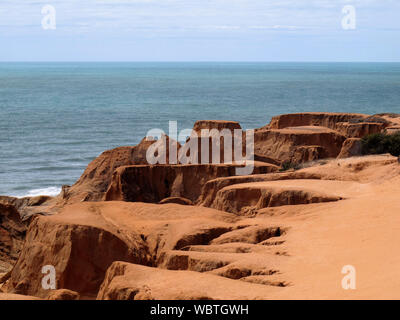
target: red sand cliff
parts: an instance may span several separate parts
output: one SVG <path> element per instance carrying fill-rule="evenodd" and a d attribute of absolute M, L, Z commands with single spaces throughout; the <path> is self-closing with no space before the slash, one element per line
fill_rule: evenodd
<path fill-rule="evenodd" d="M 400 256 L 395 254 L 400 238 L 398 215 L 400 208 L 400 166 L 397 159 L 389 155 L 361 156 L 360 137 L 399 126 L 400 116 L 327 113 L 305 113 L 274 117 L 269 125 L 255 130 L 255 169 L 252 175 L 235 176 L 235 164 L 180 165 L 176 164 L 148 165 L 145 158 L 146 150 L 153 142 L 144 140 L 137 146 L 119 148 L 105 152 L 89 164 L 82 176 L 73 186 L 63 188 L 63 192 L 55 198 L 43 197 L 19 199 L 0 196 L 0 299 L 265 299 L 362 299 L 400 299 Z M 341 269 L 347 265 L 355 266 L 357 273 L 357 290 L 343 290 Z M 44 290 L 41 285 L 42 275 L 41 270 L 44 265 L 55 265 L 57 290 Z M 198 121 L 193 129 L 215 128 L 232 130 L 240 128 L 239 123 L 226 121 Z M 280 164 L 286 162 L 295 163 L 299 169 L 280 172 Z"/>

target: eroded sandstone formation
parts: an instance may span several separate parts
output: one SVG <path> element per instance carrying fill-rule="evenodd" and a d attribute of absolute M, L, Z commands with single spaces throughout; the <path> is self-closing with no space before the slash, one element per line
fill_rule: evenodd
<path fill-rule="evenodd" d="M 9 271 L 12 267 L 18 258 L 23 245 L 25 235 L 26 231 L 26 225 L 22 221 L 19 213 L 17 209 L 11 204 L 4 202 L 0 202 L 0 273 L 5 273 Z"/>
<path fill-rule="evenodd" d="M 309 126 L 305 127 L 292 127 L 281 129 L 258 130 L 255 134 L 254 151 L 258 154 L 276 159 L 282 162 L 287 161 L 294 163 L 302 163 L 315 160 L 327 158 L 335 158 L 340 152 L 343 143 L 346 139 L 344 136 L 333 130 L 327 128 L 316 126 Z"/>
<path fill-rule="evenodd" d="M 288 114 L 280 115 L 273 117 L 268 127 L 270 129 L 282 129 L 290 127 L 307 126 L 320 126 L 336 130 L 337 123 L 341 123 L 354 121 L 363 120 L 369 117 L 369 115 L 362 114 L 344 113 L 323 113 L 311 112 L 309 113 L 302 113 Z"/>
<path fill-rule="evenodd" d="M 143 140 L 138 146 L 117 148 L 103 153 L 91 163 L 77 182 L 71 187 L 65 186 L 58 198 L 41 197 L 20 199 L 8 197 L 0 197 L 0 299 L 40 298 L 54 300 L 93 299 L 245 299 L 300 298 L 376 298 L 378 293 L 384 291 L 379 297 L 398 298 L 397 283 L 400 261 L 394 253 L 399 240 L 398 223 L 400 180 L 400 167 L 396 158 L 389 155 L 361 156 L 360 138 L 366 134 L 380 132 L 400 125 L 400 116 L 389 114 L 372 116 L 355 114 L 306 113 L 274 117 L 268 126 L 255 130 L 255 153 L 254 170 L 251 175 L 237 176 L 235 170 L 240 164 L 164 164 L 148 165 L 145 152 L 156 142 Z M 340 289 L 338 276 L 344 263 L 358 265 L 363 281 L 355 294 Z M 227 121 L 198 121 L 194 126 L 195 132 L 204 129 L 240 129 L 240 123 Z M 50 290 L 42 287 L 43 266 L 54 266 L 56 273 L 56 290 Z M 390 267 L 378 276 L 381 261 L 386 261 Z M 297 166 L 284 167 L 289 162 Z"/>
<path fill-rule="evenodd" d="M 161 165 L 150 166 L 146 165 L 142 166 L 126 166 L 118 168 L 114 173 L 112 180 L 103 200 L 110 201 L 114 200 L 123 201 L 136 201 L 157 203 L 166 198 L 173 197 L 183 197 L 195 202 L 201 194 L 202 188 L 207 181 L 219 177 L 235 176 L 237 167 L 242 167 L 242 165 L 227 165 L 229 164 L 213 165 L 171 165 L 167 166 Z M 254 174 L 276 172 L 279 167 L 266 163 L 254 162 Z"/>
<path fill-rule="evenodd" d="M 38 296 L 44 298 L 48 295 L 48 291 L 42 287 L 43 266 L 50 265 L 54 266 L 57 273 L 57 288 L 72 290 L 84 295 L 91 295 L 98 291 L 106 270 L 113 261 L 117 260 L 145 264 L 151 264 L 151 258 L 148 253 L 146 244 L 139 234 L 126 228 L 123 221 L 115 224 L 102 215 L 101 211 L 92 205 L 88 205 L 86 210 L 72 207 L 52 216 L 38 216 L 31 223 L 27 232 L 25 244 L 19 259 L 12 271 L 6 287 L 9 292 L 13 293 Z"/>
<path fill-rule="evenodd" d="M 201 189 L 205 182 L 214 178 L 234 175 L 232 171 L 235 164 L 193 166 L 199 179 L 199 183 L 195 184 L 189 174 L 183 174 L 187 170 L 178 164 L 169 164 L 169 137 L 163 136 L 167 141 L 166 146 L 167 164 L 162 167 L 156 165 L 152 167 L 147 163 L 146 150 L 156 142 L 143 139 L 139 145 L 132 147 L 122 147 L 107 151 L 91 162 L 79 180 L 71 187 L 65 186 L 57 201 L 57 209 L 68 203 L 73 203 L 78 201 L 123 200 L 131 197 L 132 201 L 140 198 L 147 202 L 158 202 L 170 196 L 185 197 L 192 201 L 196 201 Z M 354 148 L 350 153 L 346 151 L 351 140 L 345 142 L 347 138 L 359 137 L 365 134 L 374 133 L 396 124 L 396 116 L 372 116 L 356 114 L 338 113 L 304 113 L 277 116 L 272 119 L 270 125 L 255 130 L 254 145 L 255 174 L 274 172 L 274 166 L 279 166 L 285 163 L 301 164 L 306 162 L 330 158 L 358 155 Z M 198 133 L 202 130 L 227 130 L 231 132 L 241 129 L 240 123 L 232 121 L 205 121 L 198 121 L 194 124 L 193 131 Z M 127 192 L 122 190 L 124 183 L 120 176 L 127 177 L 131 190 Z M 224 150 L 223 138 L 221 139 L 221 162 L 225 160 L 223 156 Z M 142 195 L 126 196 L 135 188 Z M 211 138 L 199 138 L 199 155 L 201 151 L 201 140 L 206 139 L 212 141 Z M 269 167 L 259 162 L 274 165 Z M 191 185 L 190 190 L 182 185 Z M 212 146 L 210 142 L 210 162 Z M 146 188 L 151 192 L 143 192 Z M 155 185 L 149 188 L 150 183 Z"/>

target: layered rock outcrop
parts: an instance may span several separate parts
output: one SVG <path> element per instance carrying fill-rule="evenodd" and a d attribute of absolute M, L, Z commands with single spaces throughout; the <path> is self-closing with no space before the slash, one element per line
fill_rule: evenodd
<path fill-rule="evenodd" d="M 234 121 L 214 120 L 198 120 L 200 121 L 196 121 L 194 125 L 192 130 L 194 130 L 199 136 L 201 132 L 201 130 L 210 130 L 215 129 L 219 131 L 221 131 L 225 129 L 227 129 L 232 132 L 235 130 L 240 130 L 242 129 L 239 123 L 239 122 Z"/>
<path fill-rule="evenodd" d="M 157 202 L 169 197 L 182 197 L 187 198 L 191 201 L 196 201 L 200 190 L 205 182 L 220 176 L 235 175 L 230 170 L 220 169 L 226 165 L 215 167 L 205 165 L 191 168 L 198 168 L 195 173 L 200 175 L 199 183 L 194 184 L 188 177 L 184 168 L 174 164 L 168 165 L 169 155 L 169 138 L 165 135 L 166 143 L 167 164 L 162 166 L 149 166 L 146 157 L 146 151 L 156 142 L 143 140 L 138 146 L 118 148 L 104 152 L 90 164 L 81 177 L 72 187 L 65 186 L 57 201 L 57 209 L 68 203 L 72 203 L 81 201 L 120 200 L 138 201 L 142 199 L 147 202 Z M 306 113 L 277 116 L 273 118 L 270 125 L 255 131 L 254 142 L 254 157 L 256 165 L 255 173 L 268 173 L 274 171 L 273 167 L 268 168 L 260 166 L 260 162 L 279 166 L 283 163 L 289 163 L 298 164 L 328 158 L 336 158 L 341 153 L 343 144 L 347 137 L 358 137 L 368 133 L 377 132 L 385 127 L 389 122 L 381 117 L 372 117 L 367 115 L 334 113 Z M 240 124 L 233 121 L 204 120 L 195 122 L 193 132 L 200 133 L 201 130 L 227 130 L 231 132 L 241 129 Z M 212 138 L 199 138 L 199 158 L 197 162 L 201 162 L 201 142 L 205 139 L 209 142 L 209 162 L 212 162 Z M 224 162 L 224 140 L 220 137 L 220 161 Z M 152 176 L 149 180 L 158 180 L 153 182 L 143 181 L 146 175 Z M 179 186 L 183 177 L 188 183 L 184 182 L 185 186 Z M 129 195 L 129 193 L 142 193 L 142 185 L 144 194 L 136 195 Z M 126 170 L 125 166 L 137 166 Z M 127 185 L 133 183 L 127 192 Z M 193 185 L 189 191 L 189 184 Z M 127 180 L 121 179 L 122 175 Z"/>
<path fill-rule="evenodd" d="M 44 298 L 48 296 L 48 290 L 42 287 L 43 267 L 49 265 L 54 266 L 56 273 L 56 288 L 67 289 L 78 292 L 83 295 L 92 295 L 96 293 L 103 279 L 105 272 L 112 262 L 117 260 L 145 264 L 151 264 L 151 258 L 148 253 L 147 247 L 140 235 L 131 230 L 124 227 L 124 221 L 111 222 L 94 206 L 89 205 L 86 210 L 81 210 L 77 207 L 65 210 L 56 215 L 50 216 L 38 216 L 32 221 L 27 232 L 26 241 L 18 261 L 12 270 L 10 277 L 6 286 L 8 292 L 12 293 L 38 296 Z"/>
<path fill-rule="evenodd" d="M 355 156 L 361 156 L 362 154 L 362 144 L 361 139 L 357 138 L 348 138 L 343 144 L 340 154 L 338 156 L 339 159 L 352 157 Z"/>
<path fill-rule="evenodd" d="M 222 189 L 218 192 L 214 201 L 210 206 L 216 209 L 244 215 L 253 213 L 260 209 L 265 208 L 281 206 L 317 203 L 343 200 L 342 197 L 334 194 L 329 194 L 322 192 L 317 188 L 313 189 L 304 185 L 291 183 L 291 185 L 285 185 L 282 180 L 278 182 L 264 182 L 241 184 L 233 185 Z M 314 181 L 312 180 L 307 180 L 305 185 L 312 186 Z"/>
<path fill-rule="evenodd" d="M 244 281 L 237 281 L 228 278 L 210 274 L 206 274 L 190 271 L 176 271 L 148 268 L 142 266 L 118 262 L 115 262 L 108 271 L 97 298 L 101 300 L 221 300 L 230 299 L 234 300 L 247 299 L 267 299 L 269 294 L 281 288 L 275 288 L 267 287 L 261 284 L 251 284 Z"/>
<path fill-rule="evenodd" d="M 17 209 L 11 204 L 0 201 L 0 273 L 9 272 L 18 258 L 22 248 L 24 241 L 26 230 L 26 225 L 22 221 L 19 213 Z"/>
<path fill-rule="evenodd" d="M 110 184 L 114 171 L 121 166 L 147 164 L 146 154 L 149 147 L 156 143 L 160 145 L 159 150 L 165 152 L 167 163 L 169 163 L 169 146 L 170 140 L 168 136 L 164 136 L 159 140 L 148 140 L 145 138 L 136 146 L 121 147 L 110 150 L 104 152 L 90 163 L 80 178 L 73 186 L 64 188 L 60 198 L 63 203 L 72 203 L 82 201 L 98 201 L 102 199 Z M 181 146 L 177 143 L 177 149 Z M 166 150 L 163 150 L 163 146 L 166 146 Z M 171 143 L 176 143 L 172 140 Z"/>
<path fill-rule="evenodd" d="M 343 135 L 350 138 L 361 138 L 367 135 L 382 132 L 387 127 L 387 123 L 381 123 L 361 122 L 357 123 L 345 122 L 340 122 L 336 124 L 336 130 Z"/>
<path fill-rule="evenodd" d="M 229 213 L 207 208 L 169 204 L 162 205 L 138 203 L 108 202 L 72 204 L 56 215 L 35 217 L 28 230 L 27 239 L 20 257 L 3 288 L 7 293 L 30 295 L 50 299 L 70 299 L 95 297 L 104 279 L 107 268 L 115 261 L 123 261 L 135 264 L 151 266 L 151 270 L 158 270 L 154 267 L 171 270 L 190 270 L 200 272 L 208 272 L 229 265 L 242 266 L 254 271 L 261 270 L 272 261 L 279 258 L 269 254 L 269 248 L 260 243 L 268 239 L 281 236 L 283 228 L 270 226 L 264 222 L 254 227 L 253 223 L 241 224 L 239 218 Z M 43 267 L 51 265 L 55 267 L 56 290 L 48 290 L 42 287 Z M 239 254 L 252 251 L 251 246 L 255 246 L 260 250 L 266 250 L 267 255 L 252 259 L 250 254 Z M 249 249 L 237 251 L 241 233 Z M 223 243 L 231 252 L 224 255 L 218 254 L 218 246 Z M 258 231 L 256 236 L 248 236 L 255 227 Z M 201 249 L 203 247 L 212 249 L 210 253 Z M 165 294 L 171 294 L 170 287 Z M 237 233 L 240 229 L 245 232 Z"/>
<path fill-rule="evenodd" d="M 383 132 L 395 124 L 388 119 L 395 119 L 385 116 L 371 116 L 363 114 L 337 113 L 299 113 L 295 114 L 287 114 L 273 117 L 269 125 L 256 130 L 255 139 L 255 153 L 268 157 L 280 162 L 301 163 L 327 158 L 334 158 L 338 156 L 344 141 L 348 138 L 361 138 L 367 135 L 382 132 Z"/>
<path fill-rule="evenodd" d="M 236 168 L 244 166 L 242 165 L 234 165 L 222 164 L 220 165 L 173 165 L 165 166 L 161 165 L 149 166 L 127 166 L 118 168 L 114 173 L 110 186 L 105 195 L 105 200 L 108 201 L 116 200 L 121 201 L 139 201 L 144 202 L 157 203 L 166 198 L 171 197 L 183 197 L 195 202 L 201 194 L 202 188 L 207 181 L 220 177 L 232 176 L 236 175 Z M 276 172 L 279 167 L 266 163 L 261 163 L 255 162 L 253 174 Z"/>
<path fill-rule="evenodd" d="M 281 129 L 263 130 L 259 130 L 255 132 L 254 145 L 254 153 L 277 159 L 282 162 L 287 161 L 295 163 L 301 163 L 326 158 L 336 158 L 340 152 L 342 145 L 346 138 L 342 135 L 333 130 L 327 128 L 315 126 L 309 126 L 305 127 L 297 127 Z"/>
<path fill-rule="evenodd" d="M 61 289 L 59 290 L 54 290 L 50 291 L 49 295 L 47 296 L 47 300 L 78 300 L 80 299 L 80 295 L 77 292 L 65 289 Z"/>
<path fill-rule="evenodd" d="M 370 116 L 365 114 L 343 113 L 330 113 L 324 112 L 320 113 L 314 112 L 310 112 L 308 113 L 301 113 L 287 114 L 276 116 L 272 118 L 270 123 L 266 128 L 273 129 L 282 129 L 290 127 L 313 126 L 320 126 L 336 130 L 337 123 L 356 121 L 363 120 Z"/>
<path fill-rule="evenodd" d="M 187 150 L 186 154 L 190 156 L 189 148 L 195 147 L 196 154 L 191 155 L 192 159 L 196 159 L 197 163 L 202 164 L 212 163 L 216 164 L 225 163 L 233 163 L 244 160 L 246 155 L 245 149 L 246 141 L 246 134 L 242 129 L 238 122 L 231 121 L 209 120 L 204 120 L 200 121 L 196 121 L 193 127 L 191 135 L 183 146 L 182 152 Z M 235 146 L 239 144 L 240 142 L 240 150 L 239 154 L 235 154 Z"/>
<path fill-rule="evenodd" d="M 32 216 L 36 214 L 40 214 L 41 212 L 46 211 L 44 208 L 51 204 L 54 198 L 49 196 L 45 196 L 25 197 L 21 198 L 5 196 L 0 196 L 0 202 L 6 205 L 10 205 L 14 207 L 19 213 L 20 218 L 24 223 L 28 223 Z"/>

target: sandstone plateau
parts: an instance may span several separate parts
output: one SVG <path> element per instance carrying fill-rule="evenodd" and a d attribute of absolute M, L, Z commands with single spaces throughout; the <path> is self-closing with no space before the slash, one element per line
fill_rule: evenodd
<path fill-rule="evenodd" d="M 397 253 L 400 240 L 400 165 L 397 158 L 387 154 L 361 156 L 361 138 L 368 134 L 382 132 L 390 133 L 400 127 L 400 115 L 392 114 L 369 115 L 340 113 L 303 113 L 275 116 L 267 126 L 254 130 L 254 174 L 241 176 L 234 174 L 239 163 L 209 164 L 147 164 L 146 157 L 147 148 L 160 141 L 144 139 L 139 145 L 122 147 L 106 151 L 90 163 L 78 181 L 73 186 L 65 186 L 58 197 L 15 198 L 0 196 L 0 300 L 40 299 L 57 300 L 100 299 L 110 300 L 177 299 L 400 299 L 400 257 Z M 242 128 L 239 123 L 231 121 L 204 121 L 196 122 L 193 129 L 196 133 L 202 129 L 233 130 Z M 356 269 L 356 290 L 342 289 L 343 267 L 349 265 Z M 47 265 L 55 266 L 56 289 L 47 289 L 42 286 L 42 268 Z M 178 149 L 186 147 L 165 136 L 160 139 L 175 143 Z"/>

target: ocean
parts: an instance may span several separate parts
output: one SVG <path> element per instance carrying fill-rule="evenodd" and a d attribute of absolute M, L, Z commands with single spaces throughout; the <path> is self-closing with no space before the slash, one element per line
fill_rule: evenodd
<path fill-rule="evenodd" d="M 75 183 L 89 162 L 105 150 L 124 145 L 135 145 L 144 137 L 149 129 L 160 128 L 168 132 L 168 121 L 173 120 L 178 121 L 178 129 L 191 128 L 196 120 L 207 119 L 218 119 L 239 121 L 243 128 L 256 128 L 267 124 L 274 115 L 286 113 L 315 111 L 334 112 L 352 112 L 372 114 L 387 112 L 400 113 L 400 63 L 167 63 L 0 63 L 0 194 L 22 197 L 43 194 L 54 195 L 59 192 L 61 185 Z"/>

